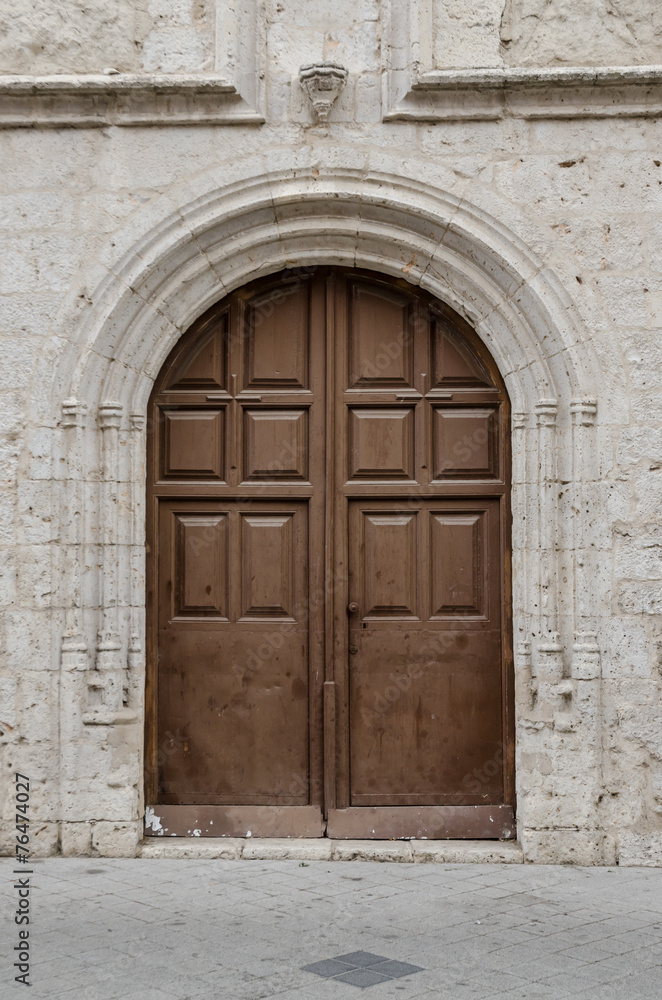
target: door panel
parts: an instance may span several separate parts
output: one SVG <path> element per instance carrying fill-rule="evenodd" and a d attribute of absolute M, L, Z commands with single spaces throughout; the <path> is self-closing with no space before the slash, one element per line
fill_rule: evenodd
<path fill-rule="evenodd" d="M 221 410 L 180 409 L 169 410 L 163 409 L 163 461 L 161 478 L 165 480 L 172 478 L 188 480 L 196 479 L 221 481 L 225 479 L 224 436 L 225 412 Z"/>
<path fill-rule="evenodd" d="M 289 409 L 244 409 L 244 463 L 243 481 L 276 480 L 308 481 L 308 412 L 304 409 L 293 410 Z"/>
<path fill-rule="evenodd" d="M 350 460 L 349 478 L 360 479 L 392 478 L 414 479 L 414 411 L 408 408 L 356 407 L 349 410 Z"/>
<path fill-rule="evenodd" d="M 307 804 L 309 765 L 307 599 L 307 504 L 237 503 L 174 501 L 161 504 L 159 549 L 161 553 L 159 652 L 159 713 L 163 729 L 178 733 L 184 752 L 167 755 L 161 767 L 161 802 L 172 803 L 291 805 Z M 240 571 L 228 574 L 228 566 L 234 564 Z M 177 595 L 173 616 L 172 595 Z"/>
<path fill-rule="evenodd" d="M 232 294 L 198 321 L 165 364 L 151 398 L 149 537 L 149 659 L 147 690 L 146 795 L 159 820 L 156 835 L 394 837 L 509 837 L 514 835 L 514 748 L 508 566 L 509 510 L 508 398 L 493 361 L 465 322 L 448 307 L 402 281 L 362 272 L 328 268 L 266 278 Z"/>
<path fill-rule="evenodd" d="M 498 499 L 480 504 L 465 501 L 417 502 L 418 510 L 406 512 L 389 500 L 370 504 L 354 500 L 350 510 L 350 599 L 358 603 L 350 629 L 350 805 L 390 805 L 499 802 L 504 783 L 498 769 L 476 799 L 467 796 L 465 778 L 476 767 L 493 758 L 502 742 L 500 599 Z M 473 596 L 484 594 L 468 628 L 466 592 Z M 370 541 L 375 525 L 385 532 L 379 548 Z M 389 588 L 375 601 L 371 588 L 382 585 Z M 459 608 L 452 605 L 454 592 L 462 599 Z"/>

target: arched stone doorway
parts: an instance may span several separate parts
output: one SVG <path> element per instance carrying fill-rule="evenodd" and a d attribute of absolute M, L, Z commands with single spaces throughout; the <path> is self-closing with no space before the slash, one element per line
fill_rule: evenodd
<path fill-rule="evenodd" d="M 480 340 L 454 310 L 402 280 L 349 269 L 312 267 L 255 281 L 212 307 L 176 345 L 156 381 L 149 405 L 148 466 L 148 630 L 146 800 L 158 814 L 160 835 L 375 837 L 514 837 L 514 726 L 509 564 L 510 417 L 508 396 L 496 365 Z"/>

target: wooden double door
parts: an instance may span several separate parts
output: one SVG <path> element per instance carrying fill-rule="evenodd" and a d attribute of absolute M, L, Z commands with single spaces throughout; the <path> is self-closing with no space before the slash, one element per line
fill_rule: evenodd
<path fill-rule="evenodd" d="M 150 641 L 147 689 L 146 790 L 149 835 L 375 838 L 510 837 L 514 835 L 513 699 L 509 615 L 509 412 L 507 395 L 494 363 L 469 326 L 448 307 L 404 282 L 371 273 L 328 268 L 286 273 L 246 286 L 209 310 L 181 340 L 163 368 L 151 398 L 148 464 L 148 608 Z"/>

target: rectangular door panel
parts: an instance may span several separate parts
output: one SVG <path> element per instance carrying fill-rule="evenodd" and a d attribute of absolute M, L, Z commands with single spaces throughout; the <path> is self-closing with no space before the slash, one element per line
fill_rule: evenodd
<path fill-rule="evenodd" d="M 358 511 L 359 517 L 354 519 L 355 531 L 354 539 L 364 553 L 357 574 L 358 591 L 362 594 L 363 618 L 417 617 L 417 551 L 416 538 L 417 516 L 416 512 L 378 510 Z"/>
<path fill-rule="evenodd" d="M 482 804 L 503 801 L 502 756 L 500 635 L 496 632 L 460 632 L 423 629 L 397 630 L 379 627 L 377 635 L 359 628 L 351 635 L 356 654 L 350 656 L 350 741 L 351 805 Z M 482 771 L 491 760 L 490 773 L 476 790 L 473 771 Z"/>
<path fill-rule="evenodd" d="M 307 593 L 308 589 L 307 503 L 278 501 L 199 501 L 162 501 L 160 505 L 160 599 L 158 716 L 161 731 L 170 733 L 174 745 L 159 748 L 159 799 L 160 803 L 299 806 L 309 804 L 309 710 Z M 177 594 L 174 618 L 172 593 Z"/>
<path fill-rule="evenodd" d="M 504 802 L 504 765 L 499 553 L 500 549 L 499 500 L 411 500 L 409 512 L 395 501 L 350 502 L 350 600 L 355 602 L 350 625 L 348 666 L 350 806 L 379 806 L 485 804 Z M 415 609 L 427 609 L 423 616 L 410 613 Z M 475 771 L 483 776 L 476 787 Z"/>
<path fill-rule="evenodd" d="M 413 338 L 411 334 L 411 299 L 383 285 L 358 281 L 351 284 L 349 303 L 349 371 L 348 386 L 353 387 L 381 387 L 385 386 L 410 387 L 413 383 Z"/>
<path fill-rule="evenodd" d="M 489 590 L 486 578 L 487 526 L 486 512 L 468 511 L 460 513 L 450 510 L 446 512 L 430 512 L 430 567 L 431 619 L 468 615 L 487 619 L 489 615 Z"/>
<path fill-rule="evenodd" d="M 305 558 L 305 553 L 294 553 L 294 514 L 258 513 L 241 513 L 241 550 L 240 563 L 241 585 L 241 621 L 267 619 L 293 619 L 294 608 L 295 555 L 299 554 Z"/>
<path fill-rule="evenodd" d="M 295 282 L 291 286 L 273 289 L 265 294 L 252 299 L 246 310 L 244 384 L 245 388 L 259 388 L 286 389 L 307 387 L 309 383 L 308 365 L 309 349 L 310 302 L 308 286 Z"/>
<path fill-rule="evenodd" d="M 309 802 L 307 642 L 303 632 L 274 627 L 260 632 L 226 628 L 213 631 L 164 630 L 160 635 L 162 673 L 159 686 L 159 707 L 164 729 L 176 735 L 177 743 L 160 767 L 161 801 L 170 803 L 263 804 L 297 805 Z"/>
<path fill-rule="evenodd" d="M 216 514 L 174 513 L 174 586 L 172 590 L 174 602 L 171 612 L 171 620 L 185 618 L 212 617 L 218 620 L 228 620 L 228 515 L 224 513 Z"/>

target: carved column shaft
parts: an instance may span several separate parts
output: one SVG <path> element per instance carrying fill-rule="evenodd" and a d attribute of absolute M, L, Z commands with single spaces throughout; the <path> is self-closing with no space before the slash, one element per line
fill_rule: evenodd
<path fill-rule="evenodd" d="M 65 467 L 64 478 L 60 482 L 60 489 L 64 491 L 61 501 L 61 534 L 63 559 L 61 576 L 63 600 L 65 608 L 65 630 L 62 643 L 62 666 L 64 670 L 85 670 L 88 665 L 88 651 L 81 608 L 82 566 L 84 555 L 84 490 L 82 453 L 86 404 L 70 397 L 62 403 L 61 425 L 64 439 Z"/>
<path fill-rule="evenodd" d="M 91 693 L 92 708 L 110 712 L 120 711 L 123 707 L 126 679 L 121 646 L 118 601 L 118 500 L 120 474 L 119 463 L 119 433 L 123 408 L 120 403 L 109 401 L 100 405 L 98 414 L 102 440 L 101 446 L 100 523 L 102 546 L 102 564 L 100 568 L 100 590 L 102 602 L 102 617 L 97 646 L 96 670 L 91 672 L 88 681 Z"/>
<path fill-rule="evenodd" d="M 130 413 L 131 439 L 131 517 L 130 540 L 131 563 L 130 574 L 131 578 L 130 587 L 131 618 L 128 657 L 128 666 L 132 675 L 141 668 L 144 656 L 143 641 L 144 623 L 140 609 L 144 602 L 144 543 L 142 531 L 138 526 L 144 522 L 143 518 L 139 519 L 138 514 L 143 510 L 144 488 L 144 443 L 145 417 L 143 413 L 138 411 Z"/>

